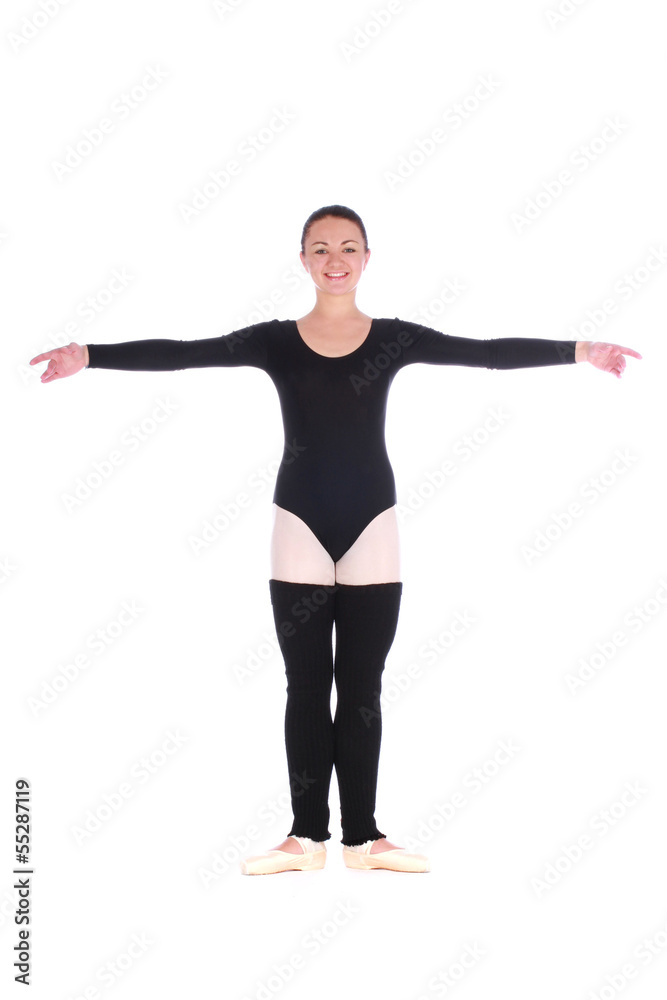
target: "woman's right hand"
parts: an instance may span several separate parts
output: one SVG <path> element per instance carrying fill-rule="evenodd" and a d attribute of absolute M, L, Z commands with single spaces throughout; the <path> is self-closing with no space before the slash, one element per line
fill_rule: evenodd
<path fill-rule="evenodd" d="M 45 360 L 49 362 L 46 369 L 42 374 L 40 379 L 42 383 L 48 382 L 75 374 L 88 365 L 88 350 L 87 345 L 82 345 L 72 342 L 67 346 L 40 354 L 32 358 L 29 363 L 32 365 Z"/>

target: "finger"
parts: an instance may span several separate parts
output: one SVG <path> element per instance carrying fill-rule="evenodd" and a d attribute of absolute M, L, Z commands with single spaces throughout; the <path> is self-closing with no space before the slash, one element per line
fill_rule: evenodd
<path fill-rule="evenodd" d="M 52 360 L 52 352 L 46 352 L 36 356 L 30 360 L 29 364 L 34 364 L 46 360 Z"/>
<path fill-rule="evenodd" d="M 632 349 L 626 347 L 622 347 L 618 345 L 614 345 L 615 349 L 625 354 L 627 354 L 636 358 L 641 359 L 642 355 Z"/>

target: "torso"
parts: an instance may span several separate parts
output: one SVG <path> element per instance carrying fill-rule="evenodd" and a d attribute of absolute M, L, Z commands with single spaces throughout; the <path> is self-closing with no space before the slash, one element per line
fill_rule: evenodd
<path fill-rule="evenodd" d="M 327 326 L 307 316 L 296 321 L 298 332 L 308 347 L 319 354 L 330 357 L 339 357 L 349 354 L 357 349 L 366 339 L 370 331 L 372 318 L 361 314 L 358 318 L 346 321 L 344 325 L 332 326 Z"/>

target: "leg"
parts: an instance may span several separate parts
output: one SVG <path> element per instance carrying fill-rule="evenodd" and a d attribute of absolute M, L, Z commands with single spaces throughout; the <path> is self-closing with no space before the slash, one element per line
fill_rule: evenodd
<path fill-rule="evenodd" d="M 381 678 L 386 658 L 396 632 L 402 589 L 401 581 L 378 584 L 354 585 L 339 584 L 336 594 L 335 622 L 336 636 L 334 672 L 337 694 L 337 703 L 334 721 L 334 758 L 340 794 L 342 833 L 342 843 L 349 846 L 360 845 L 370 840 L 379 841 L 378 849 L 386 849 L 385 835 L 377 829 L 374 815 L 382 728 L 380 706 Z"/>
<path fill-rule="evenodd" d="M 401 575 L 399 534 L 396 507 L 391 507 L 377 515 L 366 527 L 354 543 L 335 564 L 335 579 L 337 583 L 353 585 L 392 582 L 399 582 Z"/>
<path fill-rule="evenodd" d="M 271 540 L 271 575 L 272 579 L 301 583 L 305 581 L 315 583 L 332 585 L 335 581 L 334 563 L 327 551 L 304 521 L 291 512 L 273 503 L 273 526 Z"/>
<path fill-rule="evenodd" d="M 285 664 L 287 679 L 287 694 L 285 720 L 285 737 L 293 815 L 293 823 L 287 839 L 299 836 L 321 843 L 330 838 L 328 797 L 333 766 L 333 727 L 330 705 L 333 671 L 332 637 L 334 616 L 335 588 L 331 587 L 271 579 L 269 583 L 277 636 Z M 296 849 L 296 844 L 292 841 L 281 850 Z"/>
<path fill-rule="evenodd" d="M 336 652 L 334 671 L 337 693 L 337 705 L 334 720 L 334 758 L 340 793 L 343 834 L 342 843 L 352 846 L 374 839 L 373 852 L 395 848 L 376 827 L 374 816 L 381 736 L 380 692 L 382 670 L 396 631 L 401 596 L 399 539 L 396 508 L 392 507 L 382 512 L 368 524 L 354 544 L 335 565 L 336 583 L 340 585 L 336 597 Z"/>
<path fill-rule="evenodd" d="M 329 707 L 333 673 L 332 639 L 334 598 L 333 592 L 323 604 L 325 586 L 333 586 L 335 577 L 333 561 L 308 526 L 294 514 L 273 504 L 274 519 L 271 543 L 271 596 L 277 635 L 285 665 L 288 682 L 285 721 L 285 737 L 292 798 L 293 820 L 291 832 L 276 849 L 297 853 L 302 851 L 294 835 L 321 841 L 328 837 L 328 793 L 333 765 L 333 724 Z M 303 603 L 304 596 L 316 610 L 308 621 L 303 622 L 307 608 Z M 293 609 L 299 603 L 299 618 L 294 618 Z M 326 784 L 327 792 L 323 799 L 322 790 Z M 315 776 L 316 784 L 307 784 Z"/>
<path fill-rule="evenodd" d="M 395 507 L 385 510 L 369 523 L 354 544 L 335 565 L 322 545 L 307 525 L 295 515 L 274 504 L 274 524 L 271 545 L 271 573 L 274 581 L 292 581 L 297 583 L 310 580 L 323 584 L 332 584 L 342 578 L 342 582 L 348 585 L 351 593 L 360 585 L 372 583 L 398 583 L 400 575 L 399 540 Z M 377 746 L 381 732 L 379 724 L 374 731 L 376 765 L 371 764 L 372 798 L 374 802 L 377 779 Z M 372 853 L 397 847 L 381 836 L 373 843 Z M 277 847 L 297 853 L 301 850 L 291 835 Z M 344 707 L 337 708 L 337 720 L 344 732 L 346 725 Z M 345 763 L 337 771 L 339 785 L 346 786 Z M 345 672 L 341 653 L 338 657 L 340 686 L 344 688 L 343 676 Z M 380 708 L 371 692 L 369 708 L 374 711 Z M 340 631 L 345 629 L 344 624 L 336 622 L 336 644 Z M 342 697 L 337 680 L 338 698 Z M 341 789 L 341 803 L 345 794 Z M 342 701 L 347 702 L 343 691 Z"/>

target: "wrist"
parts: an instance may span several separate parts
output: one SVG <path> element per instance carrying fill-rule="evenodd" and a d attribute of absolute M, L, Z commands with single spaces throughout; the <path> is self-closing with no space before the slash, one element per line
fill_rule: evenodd
<path fill-rule="evenodd" d="M 590 341 L 577 341 L 575 349 L 575 363 L 587 361 L 589 357 Z"/>
<path fill-rule="evenodd" d="M 88 347 L 87 345 L 83 345 L 84 362 L 85 368 L 88 368 L 89 364 L 89 356 Z"/>

